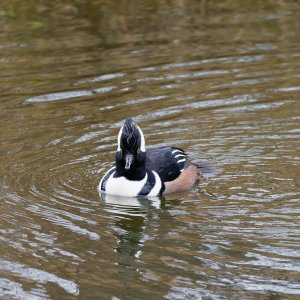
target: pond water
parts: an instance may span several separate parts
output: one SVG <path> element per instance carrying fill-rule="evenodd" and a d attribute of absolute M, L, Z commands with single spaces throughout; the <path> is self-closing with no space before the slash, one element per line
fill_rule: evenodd
<path fill-rule="evenodd" d="M 0 299 L 299 299 L 300 291 L 300 10 L 299 1 L 150 1 L 146 4 L 138 1 L 83 1 L 2 1 L 0 8 L 0 66 L 1 70 L 0 117 L 1 144 L 0 197 L 1 210 L 0 233 Z M 143 128 L 148 146 L 171 145 L 185 149 L 194 161 L 206 165 L 201 181 L 190 191 L 152 199 L 132 199 L 99 196 L 97 189 L 100 178 L 113 162 L 117 143 L 116 136 L 122 121 L 131 116 Z"/>

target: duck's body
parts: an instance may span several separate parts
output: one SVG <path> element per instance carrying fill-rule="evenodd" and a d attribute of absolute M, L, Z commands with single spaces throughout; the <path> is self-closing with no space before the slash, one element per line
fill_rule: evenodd
<path fill-rule="evenodd" d="M 99 191 L 107 194 L 131 197 L 142 196 L 155 196 L 178 191 L 188 190 L 198 180 L 200 173 L 197 165 L 188 160 L 186 153 L 181 149 L 173 147 L 162 147 L 145 149 L 145 142 L 143 134 L 140 128 L 131 119 L 127 119 L 122 127 L 118 136 L 118 146 L 115 165 L 105 174 L 99 184 Z"/>

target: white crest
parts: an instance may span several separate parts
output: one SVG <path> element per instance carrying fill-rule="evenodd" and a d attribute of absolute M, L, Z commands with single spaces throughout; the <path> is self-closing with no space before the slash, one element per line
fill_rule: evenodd
<path fill-rule="evenodd" d="M 144 152 L 146 151 L 145 146 L 145 140 L 144 135 L 142 131 L 138 125 L 136 124 L 137 127 L 139 131 L 141 138 L 141 145 L 140 149 L 143 153 Z M 120 128 L 120 130 L 118 136 L 118 144 L 117 151 L 121 151 L 121 137 L 124 125 Z"/>
<path fill-rule="evenodd" d="M 121 149 L 120 142 L 123 129 L 124 126 L 123 125 L 120 129 L 118 136 L 118 146 L 117 151 L 121 151 Z"/>
<path fill-rule="evenodd" d="M 140 133 L 141 137 L 141 148 L 140 148 L 142 152 L 145 152 L 146 151 L 145 146 L 145 140 L 144 135 L 142 131 L 138 125 L 136 125 Z"/>

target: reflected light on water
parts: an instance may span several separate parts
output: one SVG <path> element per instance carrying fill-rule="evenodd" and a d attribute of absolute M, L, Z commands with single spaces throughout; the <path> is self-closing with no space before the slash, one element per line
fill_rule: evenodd
<path fill-rule="evenodd" d="M 0 11 L 1 92 L 0 97 L 1 164 L 0 179 L 1 218 L 0 223 L 0 298 L 21 299 L 205 299 L 298 299 L 300 294 L 299 181 L 300 147 L 299 110 L 299 72 L 300 68 L 299 41 L 300 8 L 297 1 L 253 1 L 243 4 L 232 0 L 175 2 L 151 1 L 146 3 L 90 0 L 86 1 L 53 2 L 3 1 Z M 124 198 L 98 194 L 97 187 L 101 178 L 114 161 L 117 144 L 116 137 L 123 120 L 132 116 L 143 129 L 148 147 L 170 145 L 185 149 L 192 160 L 201 165 L 202 180 L 189 191 L 157 198 Z"/>

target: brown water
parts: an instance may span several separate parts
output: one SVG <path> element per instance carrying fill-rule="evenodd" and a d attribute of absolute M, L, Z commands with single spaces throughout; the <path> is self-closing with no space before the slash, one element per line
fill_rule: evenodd
<path fill-rule="evenodd" d="M 299 299 L 300 291 L 300 8 L 299 1 L 154 1 L 83 1 L 6 1 L 0 1 L 0 72 L 1 76 L 0 111 L 1 148 L 0 195 L 1 210 L 0 233 L 0 299 Z M 154 199 L 101 198 L 97 192 L 98 181 L 114 159 L 118 127 L 127 117 L 133 117 L 144 130 L 147 145 L 174 145 L 184 148 L 194 161 L 208 164 L 201 182 L 190 191 Z"/>

